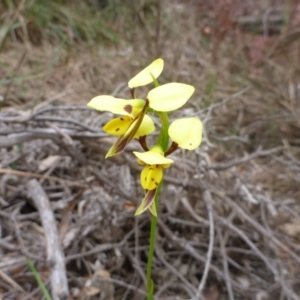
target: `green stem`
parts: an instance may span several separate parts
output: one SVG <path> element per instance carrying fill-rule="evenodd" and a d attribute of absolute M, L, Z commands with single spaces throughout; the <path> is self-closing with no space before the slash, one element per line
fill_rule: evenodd
<path fill-rule="evenodd" d="M 152 273 L 152 265 L 154 252 L 155 246 L 156 235 L 157 221 L 157 217 L 153 215 L 152 216 L 151 222 L 150 241 L 150 246 L 148 255 L 147 270 L 147 285 L 148 295 L 147 300 L 152 300 L 153 298 L 154 287 L 151 275 Z M 156 209 L 158 212 L 158 201 L 162 185 L 163 180 L 162 180 L 157 188 L 154 201 L 155 203 Z"/>
<path fill-rule="evenodd" d="M 152 271 L 153 256 L 154 254 L 156 236 L 157 218 L 156 216 L 152 215 L 151 223 L 150 240 L 150 245 L 148 257 L 147 268 L 147 285 L 148 295 L 147 300 L 153 300 L 154 286 L 151 275 Z M 169 123 L 168 118 L 168 114 L 165 112 L 161 112 L 159 114 L 162 125 L 161 131 L 158 139 L 158 143 L 164 152 L 168 149 L 169 140 L 168 131 Z M 158 213 L 158 201 L 161 189 L 163 182 L 163 178 L 157 188 L 154 201 L 156 209 Z"/>
<path fill-rule="evenodd" d="M 162 126 L 158 140 L 157 144 L 160 145 L 160 146 L 164 152 L 168 149 L 169 140 L 168 131 L 169 125 L 168 114 L 165 112 L 160 112 L 159 115 Z"/>
<path fill-rule="evenodd" d="M 156 216 L 152 215 L 151 223 L 150 240 L 150 244 L 147 265 L 147 285 L 148 295 L 147 300 L 153 300 L 154 288 L 152 277 L 152 270 L 153 258 L 155 247 L 156 236 L 157 220 Z M 169 139 L 168 133 L 169 123 L 168 116 L 167 112 L 160 112 L 159 115 L 162 125 L 160 133 L 157 144 L 161 147 L 164 152 L 168 149 Z M 163 178 L 157 188 L 154 201 L 157 213 L 158 213 L 158 202 L 161 189 L 163 182 Z M 152 77 L 155 87 L 159 86 L 158 82 L 150 72 L 150 74 Z"/>

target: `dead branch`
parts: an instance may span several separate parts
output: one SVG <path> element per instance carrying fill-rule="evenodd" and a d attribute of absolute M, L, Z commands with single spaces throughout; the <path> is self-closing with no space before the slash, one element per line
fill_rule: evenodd
<path fill-rule="evenodd" d="M 297 254 L 284 244 L 277 239 L 274 234 L 272 234 L 262 226 L 250 216 L 237 204 L 228 197 L 225 197 L 226 202 L 229 203 L 232 208 L 236 211 L 237 215 L 247 221 L 259 232 L 264 236 L 268 238 L 277 246 L 292 257 L 299 265 L 300 263 L 300 258 Z"/>
<path fill-rule="evenodd" d="M 155 246 L 155 251 L 158 257 L 162 262 L 165 266 L 167 268 L 177 277 L 183 282 L 188 289 L 189 291 L 190 296 L 192 296 L 193 297 L 197 292 L 196 288 L 190 283 L 189 283 L 183 275 L 179 273 L 177 269 L 169 263 L 166 260 L 164 256 L 164 252 L 162 248 L 157 244 Z M 202 295 L 197 298 L 198 299 L 203 298 Z"/>
<path fill-rule="evenodd" d="M 214 241 L 214 223 L 213 214 L 212 203 L 211 194 L 210 192 L 206 190 L 203 195 L 204 202 L 205 202 L 208 214 L 209 224 L 210 224 L 209 229 L 209 244 L 207 253 L 205 266 L 203 274 L 197 290 L 196 298 L 199 298 L 202 294 L 203 290 L 205 286 L 209 271 L 213 253 Z"/>
<path fill-rule="evenodd" d="M 259 157 L 268 156 L 272 154 L 280 151 L 284 149 L 284 146 L 280 146 L 272 149 L 264 150 L 260 149 L 262 148 L 260 147 L 254 152 L 242 158 L 232 160 L 224 163 L 220 163 L 211 165 L 209 165 L 206 167 L 207 169 L 218 170 L 225 170 L 237 165 L 239 165 L 248 162 L 253 159 L 257 157 Z"/>
<path fill-rule="evenodd" d="M 86 187 L 85 183 L 75 182 L 67 180 L 52 176 L 47 176 L 45 177 L 44 175 L 26 172 L 16 170 L 8 169 L 0 169 L 0 174 L 13 174 L 19 176 L 30 177 L 35 178 L 39 178 L 46 179 L 44 178 L 58 182 L 63 182 L 65 185 L 82 187 Z"/>
<path fill-rule="evenodd" d="M 188 253 L 197 260 L 202 263 L 205 264 L 206 260 L 207 259 L 203 256 L 187 241 L 185 239 L 179 238 L 175 235 L 161 219 L 158 219 L 158 223 L 160 227 L 163 231 L 170 239 L 172 241 L 177 244 Z M 226 280 L 225 276 L 221 270 L 214 265 L 210 263 L 210 268 L 217 276 L 221 278 L 225 281 Z M 241 290 L 239 283 L 234 280 L 232 280 L 232 284 L 237 290 Z"/>
<path fill-rule="evenodd" d="M 220 244 L 220 251 L 222 256 L 223 262 L 223 268 L 226 280 L 225 282 L 226 284 L 229 300 L 234 300 L 234 296 L 231 282 L 231 278 L 228 267 L 228 257 L 226 251 L 226 246 L 225 248 L 226 242 L 222 235 L 220 226 L 216 226 L 216 229 L 218 237 Z"/>
<path fill-rule="evenodd" d="M 24 130 L 24 131 L 20 133 L 12 133 L 4 136 L 0 136 L 0 148 L 12 147 L 13 146 L 21 143 L 26 142 L 37 139 L 56 139 L 61 136 L 55 129 L 49 128 L 35 128 L 33 129 Z M 84 131 L 79 131 L 67 129 L 60 128 L 61 132 L 75 139 L 86 138 L 93 138 L 106 137 L 107 135 L 101 132 L 95 133 Z"/>
<path fill-rule="evenodd" d="M 45 192 L 42 187 L 36 179 L 31 179 L 27 184 L 27 189 L 29 197 L 33 200 L 35 205 L 39 211 L 40 217 L 44 230 L 46 242 L 47 258 L 48 263 L 51 270 L 50 273 L 52 294 L 53 300 L 61 300 L 69 298 L 69 293 L 68 284 L 65 266 L 65 259 L 62 250 L 58 234 L 55 218 L 51 208 L 49 200 Z"/>

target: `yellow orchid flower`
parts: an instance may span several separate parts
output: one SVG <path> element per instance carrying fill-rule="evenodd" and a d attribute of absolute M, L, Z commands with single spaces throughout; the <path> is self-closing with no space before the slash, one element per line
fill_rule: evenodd
<path fill-rule="evenodd" d="M 107 95 L 102 95 L 94 98 L 87 104 L 87 106 L 101 111 L 109 111 L 113 113 L 122 115 L 122 117 L 115 118 L 108 122 L 103 128 L 104 131 L 115 136 L 119 136 L 119 138 L 106 154 L 106 158 L 117 154 L 123 152 L 127 144 L 134 138 L 138 139 L 139 137 L 148 135 L 155 130 L 154 124 L 150 117 L 145 115 L 146 101 L 142 99 L 135 99 L 127 100 Z"/>
<path fill-rule="evenodd" d="M 161 147 L 157 145 L 148 151 L 143 153 L 139 152 L 133 152 L 138 159 L 138 163 L 145 165 L 141 173 L 140 179 L 143 190 L 145 188 L 146 194 L 135 214 L 135 215 L 139 215 L 149 208 L 153 215 L 157 216 L 156 208 L 154 201 L 156 190 L 163 177 L 163 169 L 169 167 L 174 161 L 165 157 Z"/>
<path fill-rule="evenodd" d="M 194 150 L 200 145 L 202 138 L 202 122 L 196 117 L 191 117 L 189 118 L 184 118 L 176 120 L 169 125 L 168 133 L 172 141 L 170 148 L 164 153 L 159 145 L 154 146 L 152 149 L 143 153 L 139 152 L 133 152 L 138 159 L 138 163 L 145 165 L 141 173 L 140 178 L 141 185 L 146 192 L 145 196 L 137 210 L 135 215 L 139 215 L 149 208 L 149 209 L 154 216 L 157 216 L 156 208 L 154 201 L 156 190 L 163 177 L 163 169 L 169 167 L 173 160 L 165 157 L 174 151 L 179 148 L 190 150 Z"/>
<path fill-rule="evenodd" d="M 178 119 L 171 123 L 168 130 L 169 137 L 172 139 L 173 143 L 173 147 L 185 149 L 190 150 L 194 150 L 199 147 L 202 140 L 202 133 L 203 127 L 202 123 L 199 118 L 195 117 L 186 118 Z M 169 150 L 168 150 L 165 155 L 169 155 Z"/>
<path fill-rule="evenodd" d="M 138 139 L 143 136 L 145 136 L 151 133 L 155 130 L 155 126 L 151 118 L 146 115 L 142 112 L 129 126 L 126 131 L 125 134 L 121 135 L 118 139 L 112 146 L 107 153 L 105 157 L 106 158 L 110 157 L 123 152 L 127 144 L 134 138 Z M 104 130 L 106 128 L 108 133 L 110 133 L 111 128 L 107 129 L 106 126 L 109 127 L 111 122 L 115 120 L 112 120 L 104 126 Z M 119 118 L 121 123 L 123 118 Z M 121 129 L 124 130 L 125 128 Z"/>
<path fill-rule="evenodd" d="M 105 125 L 103 130 L 108 133 L 119 137 L 113 146 L 108 151 L 106 158 L 123 152 L 127 144 L 134 138 L 138 139 L 152 133 L 155 129 L 154 123 L 149 117 L 145 116 L 148 108 L 152 109 L 159 112 L 167 112 L 175 110 L 179 108 L 185 104 L 194 92 L 194 87 L 186 84 L 178 83 L 169 83 L 157 87 L 151 90 L 148 94 L 146 100 L 140 99 L 133 99 L 129 100 L 118 98 L 108 95 L 101 95 L 94 98 L 86 105 L 100 111 L 108 111 L 122 116 L 112 120 Z M 163 69 L 164 63 L 160 57 L 154 61 L 129 81 L 128 85 L 131 89 L 132 98 L 134 98 L 134 88 L 150 83 L 160 75 Z"/>
<path fill-rule="evenodd" d="M 153 80 L 152 76 L 156 79 L 158 78 L 162 71 L 164 66 L 164 61 L 160 58 L 155 60 L 152 63 L 144 69 L 131 79 L 128 83 L 129 88 L 133 89 L 137 87 L 146 85 L 153 82 Z"/>
<path fill-rule="evenodd" d="M 152 214 L 150 238 L 150 243 L 147 267 L 147 285 L 149 296 L 153 294 L 154 288 L 151 274 L 153 258 L 155 247 L 155 239 L 157 223 L 157 211 L 159 204 L 159 197 L 163 182 L 164 172 L 174 161 L 168 158 L 169 155 L 179 148 L 190 150 L 194 150 L 200 145 L 202 138 L 202 122 L 196 117 L 184 118 L 176 120 L 170 124 L 168 112 L 176 110 L 183 106 L 187 102 L 194 92 L 194 87 L 190 85 L 176 82 L 159 85 L 157 79 L 163 71 L 164 61 L 159 57 L 130 80 L 129 79 L 128 85 L 131 96 L 130 100 L 115 97 L 108 95 L 103 95 L 93 98 L 88 104 L 88 106 L 100 111 L 108 111 L 118 116 L 109 121 L 103 128 L 104 132 L 119 137 L 106 154 L 106 158 L 123 152 L 126 146 L 133 138 L 137 139 L 141 146 L 145 152 L 132 152 L 136 156 L 139 164 L 143 165 L 140 177 L 141 186 L 145 191 L 145 196 L 134 215 L 140 215 L 148 209 Z M 155 130 L 155 126 L 152 120 L 147 114 L 147 112 L 158 116 L 161 125 L 155 146 L 149 150 L 147 142 L 147 136 Z M 155 87 L 149 91 L 146 97 L 136 97 L 135 88 L 153 83 Z"/>
<path fill-rule="evenodd" d="M 147 135 L 153 132 L 155 129 L 154 123 L 148 117 L 144 118 L 146 111 L 148 107 L 158 111 L 165 112 L 175 110 L 184 105 L 194 92 L 194 87 L 180 83 L 171 83 L 162 85 L 151 90 L 148 94 L 147 100 L 139 99 L 135 99 L 127 100 L 107 95 L 98 96 L 92 99 L 87 105 L 90 107 L 100 111 L 109 111 L 115 114 L 123 115 L 124 117 L 117 118 L 112 120 L 104 126 L 104 129 L 107 133 L 119 136 L 119 138 L 107 153 L 106 158 L 123 152 L 127 144 L 134 138 L 138 138 L 138 136 Z"/>

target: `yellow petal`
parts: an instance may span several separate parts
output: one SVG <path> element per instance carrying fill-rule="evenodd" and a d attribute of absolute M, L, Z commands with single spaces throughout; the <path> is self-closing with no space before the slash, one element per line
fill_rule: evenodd
<path fill-rule="evenodd" d="M 161 166 L 164 168 L 169 168 L 171 164 L 170 163 L 168 164 L 162 164 Z"/>
<path fill-rule="evenodd" d="M 144 115 L 143 111 L 132 123 L 127 130 L 125 134 L 119 137 L 118 139 L 112 146 L 107 153 L 105 157 L 106 158 L 119 154 L 123 152 L 127 144 L 132 140 L 139 128 L 143 120 Z"/>
<path fill-rule="evenodd" d="M 139 159 L 137 159 L 138 164 L 143 165 L 145 165 L 145 163 Z"/>
<path fill-rule="evenodd" d="M 194 92 L 194 87 L 190 85 L 179 83 L 168 83 L 155 88 L 151 90 L 148 94 L 149 106 L 155 110 L 163 112 L 173 111 L 179 108 L 185 104 Z"/>
<path fill-rule="evenodd" d="M 141 124 L 139 128 L 134 137 L 134 138 L 138 138 L 137 139 L 142 136 L 148 135 L 155 131 L 155 126 L 151 118 L 147 115 L 145 115 Z"/>
<path fill-rule="evenodd" d="M 143 199 L 141 204 L 137 210 L 135 214 L 135 215 L 139 215 L 141 214 L 151 206 L 154 201 L 156 192 L 156 189 L 153 190 L 149 191 L 148 191 Z"/>
<path fill-rule="evenodd" d="M 202 139 L 202 127 L 203 129 L 202 122 L 196 117 L 187 118 L 179 119 L 173 122 L 169 127 L 168 131 L 169 135 L 173 142 L 177 143 L 179 147 L 184 149 L 193 150 L 197 148 L 200 144 Z"/>
<path fill-rule="evenodd" d="M 153 147 L 152 149 L 146 152 L 137 152 L 135 151 L 133 152 L 135 156 L 146 164 L 151 165 L 159 165 L 170 164 L 174 162 L 172 159 L 167 159 L 169 158 L 164 157 L 163 153 L 161 152 L 156 151 L 156 147 Z"/>
<path fill-rule="evenodd" d="M 163 175 L 163 167 L 159 165 L 145 165 L 141 173 L 140 179 L 143 189 L 147 190 L 151 190 L 156 189 L 160 182 L 161 182 Z"/>
<path fill-rule="evenodd" d="M 128 82 L 128 86 L 131 88 L 135 88 L 137 87 L 146 85 L 152 82 L 153 82 L 152 76 L 149 74 L 152 74 L 155 79 L 158 78 L 161 73 L 163 69 L 164 64 L 163 60 L 160 58 L 154 61 L 147 67 L 140 72 L 135 76 Z"/>
<path fill-rule="evenodd" d="M 142 110 L 145 105 L 145 101 L 141 99 L 137 99 L 127 100 L 107 95 L 102 95 L 100 96 L 94 97 L 87 105 L 87 106 L 95 109 L 101 111 L 107 111 L 111 112 L 115 114 L 125 115 L 133 117 L 133 118 L 137 116 L 140 111 Z"/>
<path fill-rule="evenodd" d="M 118 136 L 124 135 L 132 123 L 133 121 L 132 117 L 124 116 L 123 117 L 115 118 L 108 122 L 103 128 L 103 130 L 107 133 L 111 135 Z"/>

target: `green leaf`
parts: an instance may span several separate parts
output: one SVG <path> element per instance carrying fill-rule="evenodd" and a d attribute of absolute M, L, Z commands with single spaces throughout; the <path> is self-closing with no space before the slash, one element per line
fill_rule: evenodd
<path fill-rule="evenodd" d="M 52 300 L 52 299 L 40 276 L 33 263 L 31 259 L 29 258 L 27 258 L 27 263 L 34 276 L 37 283 L 46 300 Z"/>

